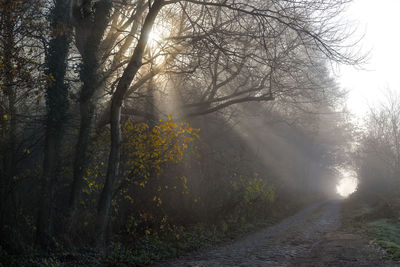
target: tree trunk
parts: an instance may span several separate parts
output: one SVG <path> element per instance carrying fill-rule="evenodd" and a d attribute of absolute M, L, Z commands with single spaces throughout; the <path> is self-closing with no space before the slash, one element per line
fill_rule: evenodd
<path fill-rule="evenodd" d="M 121 146 L 121 130 L 120 126 L 121 108 L 124 97 L 133 79 L 142 65 L 142 57 L 148 41 L 148 37 L 157 16 L 163 5 L 163 0 L 155 0 L 148 13 L 145 19 L 139 39 L 132 56 L 118 84 L 111 101 L 110 119 L 111 125 L 111 151 L 110 151 L 107 171 L 105 184 L 100 196 L 98 207 L 96 237 L 97 245 L 103 245 L 104 243 L 105 233 L 110 215 L 111 203 L 114 190 L 119 171 Z"/>
<path fill-rule="evenodd" d="M 14 85 L 14 75 L 15 71 L 13 66 L 13 62 L 15 38 L 14 28 L 15 26 L 15 21 L 13 17 L 14 9 L 14 5 L 13 1 L 8 0 L 3 3 L 1 27 L 4 38 L 2 43 L 3 49 L 3 71 L 4 75 L 3 79 L 3 93 L 5 96 L 2 108 L 1 116 L 0 120 L 2 121 L 2 137 L 1 152 L 4 153 L 2 158 L 3 162 L 0 185 L 0 190 L 1 197 L 0 202 L 0 226 L 3 230 L 3 225 L 8 213 L 9 199 L 12 188 L 12 181 L 16 171 L 16 155 L 17 133 L 16 102 L 16 89 Z"/>
<path fill-rule="evenodd" d="M 50 245 L 52 234 L 53 208 L 53 201 L 54 191 L 57 180 L 57 169 L 59 158 L 60 147 L 63 135 L 63 130 L 66 120 L 68 108 L 68 87 L 65 83 L 65 76 L 67 68 L 67 61 L 69 50 L 69 44 L 71 39 L 70 14 L 68 11 L 71 7 L 71 2 L 64 0 L 56 0 L 55 5 L 52 11 L 51 24 L 53 35 L 49 45 L 48 55 L 46 59 L 46 73 L 49 78 L 49 81 L 46 92 L 46 121 L 45 144 L 43 168 L 43 174 L 41 188 L 41 198 L 37 223 L 37 242 L 41 247 L 46 248 Z"/>
<path fill-rule="evenodd" d="M 75 149 L 75 156 L 73 168 L 73 179 L 70 198 L 69 207 L 69 228 L 71 228 L 76 220 L 75 216 L 76 216 L 81 198 L 81 194 L 83 185 L 83 177 L 85 173 L 87 167 L 88 161 L 88 157 L 87 153 L 89 145 L 90 140 L 90 136 L 94 111 L 94 104 L 88 101 L 80 102 L 80 127 L 78 139 Z"/>
<path fill-rule="evenodd" d="M 53 204 L 52 202 L 54 198 L 54 192 L 56 181 L 57 160 L 59 157 L 58 152 L 59 146 L 61 143 L 60 137 L 61 133 L 57 130 L 56 130 L 50 128 L 46 129 L 45 148 L 44 154 L 45 154 L 43 165 L 43 171 L 41 195 L 41 200 L 37 224 L 37 241 L 39 245 L 43 248 L 47 248 L 50 244 L 52 236 Z"/>
<path fill-rule="evenodd" d="M 87 168 L 88 162 L 88 150 L 90 141 L 90 137 L 95 109 L 95 103 L 93 103 L 93 97 L 100 87 L 100 76 L 99 71 L 100 61 L 100 51 L 99 47 L 106 29 L 112 4 L 110 0 L 103 0 L 96 3 L 95 17 L 92 21 L 90 17 L 84 18 L 77 18 L 76 33 L 75 37 L 78 43 L 83 44 L 79 48 L 82 58 L 83 63 L 80 75 L 81 80 L 83 83 L 80 94 L 80 127 L 78 139 L 75 150 L 75 156 L 73 170 L 73 181 L 71 191 L 69 206 L 69 230 L 73 226 L 80 202 L 83 183 L 83 177 Z M 90 36 L 87 38 L 84 36 Z"/>

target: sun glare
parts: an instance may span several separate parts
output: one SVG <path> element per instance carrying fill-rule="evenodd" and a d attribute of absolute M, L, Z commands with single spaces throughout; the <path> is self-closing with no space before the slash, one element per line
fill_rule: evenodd
<path fill-rule="evenodd" d="M 356 191 L 358 183 L 357 178 L 350 176 L 346 176 L 340 180 L 339 183 L 336 188 L 339 195 L 343 197 L 348 197 L 348 196 Z"/>
<path fill-rule="evenodd" d="M 148 44 L 152 49 L 159 47 L 163 42 L 170 34 L 170 29 L 167 25 L 161 24 L 155 24 L 152 29 L 149 35 Z"/>

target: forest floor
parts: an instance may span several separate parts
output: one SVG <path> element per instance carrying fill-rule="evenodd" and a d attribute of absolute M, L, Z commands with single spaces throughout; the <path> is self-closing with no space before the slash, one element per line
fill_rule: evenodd
<path fill-rule="evenodd" d="M 331 200 L 313 204 L 303 209 L 296 214 L 275 225 L 236 241 L 214 248 L 192 253 L 175 260 L 156 263 L 152 266 L 400 266 L 400 264 L 385 259 L 385 252 L 372 242 L 364 235 L 352 232 L 350 228 L 343 227 L 341 223 L 341 210 L 342 200 Z"/>

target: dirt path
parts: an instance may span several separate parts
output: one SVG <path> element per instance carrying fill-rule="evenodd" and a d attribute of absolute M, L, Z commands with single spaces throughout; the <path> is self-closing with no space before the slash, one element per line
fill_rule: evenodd
<path fill-rule="evenodd" d="M 357 235 L 340 231 L 340 201 L 326 201 L 311 205 L 276 225 L 256 233 L 236 242 L 209 250 L 195 253 L 185 256 L 175 261 L 160 263 L 153 266 L 280 266 L 399 266 L 382 260 L 382 254 L 366 240 Z"/>

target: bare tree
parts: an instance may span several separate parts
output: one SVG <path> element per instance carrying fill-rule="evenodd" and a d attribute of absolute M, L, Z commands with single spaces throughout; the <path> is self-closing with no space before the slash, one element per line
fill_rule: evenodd
<path fill-rule="evenodd" d="M 111 202 L 115 185 L 119 170 L 121 135 L 120 120 L 122 103 L 129 86 L 142 64 L 142 58 L 148 39 L 149 33 L 158 14 L 164 3 L 162 0 L 155 0 L 153 4 L 150 6 L 149 11 L 144 21 L 141 33 L 139 39 L 132 56 L 119 82 L 111 101 L 110 117 L 111 127 L 111 149 L 108 162 L 108 166 L 105 184 L 99 200 L 98 215 L 97 224 L 98 222 L 97 238 L 98 242 L 102 243 L 104 239 L 104 235 L 108 221 L 111 206 Z"/>
<path fill-rule="evenodd" d="M 398 94 L 388 89 L 386 91 L 385 100 L 377 107 L 371 107 L 367 121 L 368 130 L 363 142 L 365 151 L 364 152 L 375 156 L 377 160 L 384 164 L 384 166 L 390 174 L 390 179 L 393 179 L 392 183 L 399 184 L 398 175 L 400 172 L 400 98 Z"/>
<path fill-rule="evenodd" d="M 164 1 L 148 2 L 149 7 L 132 52 L 125 63 L 121 62 L 122 75 L 114 81 L 115 89 L 111 88 L 112 95 L 110 109 L 111 135 L 111 148 L 105 185 L 100 198 L 98 212 L 98 240 L 103 240 L 108 219 L 115 182 L 119 174 L 120 148 L 120 122 L 122 106 L 132 82 L 136 79 L 142 65 L 149 36 L 153 24 L 157 22 L 161 9 L 177 14 L 181 10 L 185 15 L 185 30 L 179 36 L 171 37 L 170 40 L 181 40 L 181 44 L 184 48 L 172 63 L 181 70 L 191 62 L 199 62 L 199 64 L 191 64 L 194 70 L 202 68 L 211 74 L 211 82 L 194 102 L 185 104 L 186 109 L 195 107 L 195 111 L 186 111 L 188 115 L 204 114 L 216 111 L 237 103 L 252 101 L 272 101 L 275 95 L 285 95 L 291 88 L 276 85 L 276 92 L 273 91 L 275 81 L 274 76 L 278 71 L 285 72 L 288 78 L 292 80 L 291 87 L 297 87 L 299 78 L 291 72 L 305 62 L 312 65 L 321 55 L 334 61 L 355 64 L 359 59 L 347 53 L 342 44 L 345 34 L 337 24 L 331 23 L 349 1 L 252 1 L 248 2 L 226 1 Z M 203 80 L 195 77 L 194 81 L 207 81 L 210 76 Z M 195 53 L 197 60 L 190 60 Z M 209 64 L 203 64 L 207 59 Z M 286 81 L 282 78 L 281 83 Z"/>

